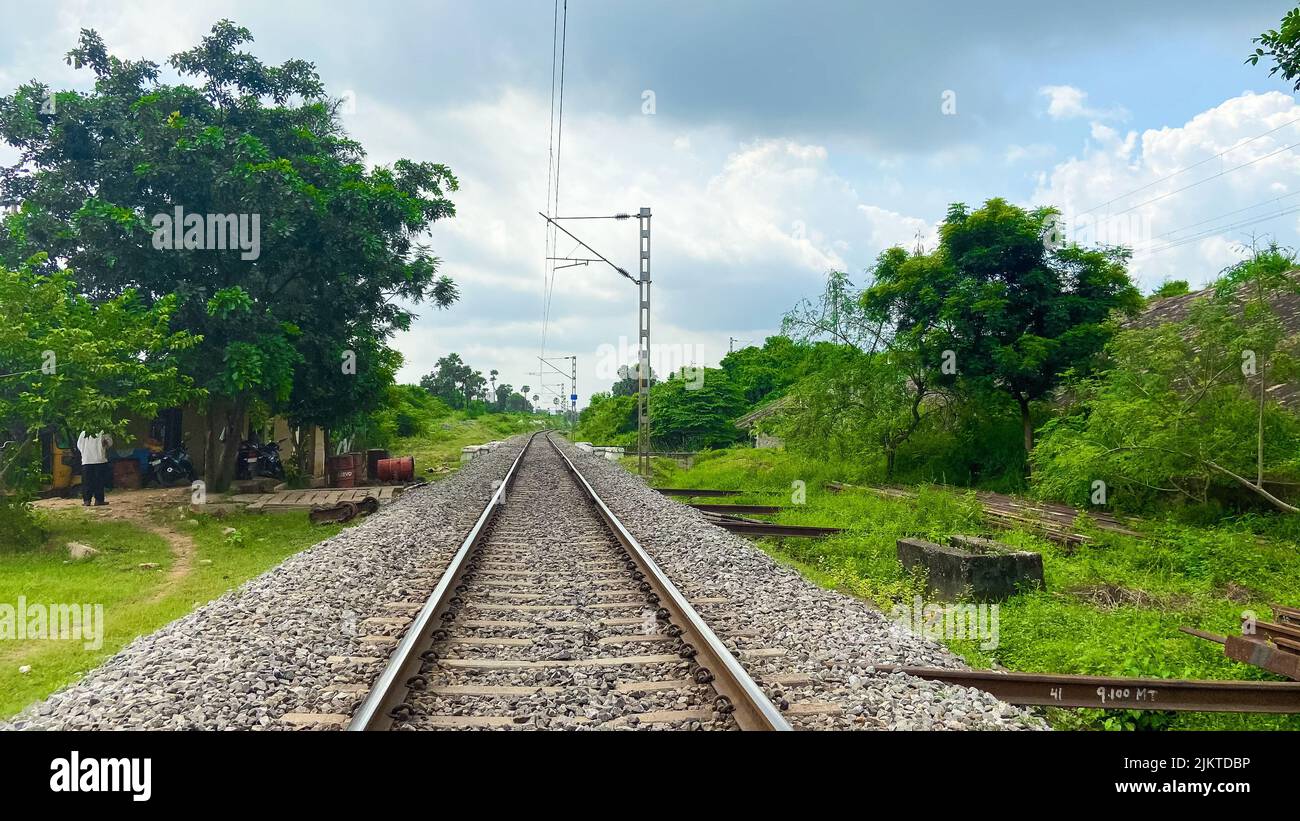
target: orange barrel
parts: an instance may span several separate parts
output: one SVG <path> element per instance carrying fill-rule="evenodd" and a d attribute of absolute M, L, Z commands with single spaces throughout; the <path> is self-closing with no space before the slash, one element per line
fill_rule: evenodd
<path fill-rule="evenodd" d="M 355 486 L 355 463 L 354 454 L 345 454 L 340 456 L 327 457 L 327 469 L 329 481 L 331 487 L 350 488 Z"/>
<path fill-rule="evenodd" d="M 368 449 L 365 454 L 367 475 L 370 480 L 378 480 L 378 461 L 389 458 L 388 450 L 382 449 Z"/>
<path fill-rule="evenodd" d="M 377 462 L 378 479 L 382 481 L 409 482 L 414 480 L 414 457 L 406 457 L 382 459 Z"/>

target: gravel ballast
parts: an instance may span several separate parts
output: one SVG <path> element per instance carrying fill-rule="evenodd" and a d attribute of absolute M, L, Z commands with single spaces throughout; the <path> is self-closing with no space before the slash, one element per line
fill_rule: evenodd
<path fill-rule="evenodd" d="M 717 632 L 725 636 L 731 626 L 748 632 L 748 637 L 725 638 L 728 645 L 741 652 L 746 669 L 758 680 L 805 673 L 813 683 L 794 687 L 767 686 L 774 701 L 838 704 L 840 712 L 787 716 L 796 729 L 876 729 L 947 730 L 1047 729 L 1043 720 L 978 690 L 876 671 L 873 664 L 962 669 L 968 665 L 945 648 L 909 630 L 859 599 L 818 587 L 739 536 L 709 524 L 700 513 L 649 488 L 641 479 L 598 454 L 589 454 L 557 437 L 566 454 L 679 588 L 690 598 L 724 597 L 726 603 L 696 608 Z M 784 648 L 785 655 L 747 660 L 743 653 L 753 648 Z"/>
<path fill-rule="evenodd" d="M 152 634 L 142 636 L 77 683 L 24 710 L 0 729 L 289 729 L 300 724 L 283 718 L 290 715 L 335 716 L 317 726 L 340 726 L 387 659 L 390 646 L 373 642 L 385 629 L 386 604 L 420 600 L 430 590 L 527 438 L 519 435 L 479 455 L 443 482 L 412 489 L 363 523 L 291 557 L 282 564 Z M 557 436 L 556 441 L 680 589 L 692 599 L 722 601 L 697 607 L 779 705 L 791 707 L 786 717 L 798 729 L 1045 729 L 1041 719 L 975 690 L 876 671 L 875 664 L 962 668 L 963 662 L 939 645 L 913 633 L 860 600 L 817 587 L 742 538 L 708 524 L 698 512 L 656 492 L 618 465 L 581 451 Z M 602 702 L 588 706 L 599 715 Z"/>
<path fill-rule="evenodd" d="M 357 694 L 337 689 L 338 657 L 375 656 L 359 642 L 368 631 L 358 622 L 377 614 L 381 603 L 408 598 L 412 579 L 440 573 L 527 439 L 518 436 L 478 456 L 442 482 L 412 489 L 365 521 L 299 553 L 269 571 L 149 635 L 139 637 L 83 679 L 18 714 L 0 729 L 237 729 L 286 728 L 278 719 L 289 713 L 336 713 L 350 708 Z"/>

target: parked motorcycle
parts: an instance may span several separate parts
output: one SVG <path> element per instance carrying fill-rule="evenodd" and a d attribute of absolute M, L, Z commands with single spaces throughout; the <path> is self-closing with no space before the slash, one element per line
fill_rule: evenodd
<path fill-rule="evenodd" d="M 249 479 L 257 477 L 267 477 L 284 480 L 286 476 L 280 454 L 279 442 L 269 442 L 262 445 L 246 439 L 241 445 L 238 456 L 236 468 L 236 479 Z"/>
<path fill-rule="evenodd" d="M 147 485 L 153 480 L 163 487 L 170 487 L 180 483 L 192 483 L 196 477 L 186 446 L 182 445 L 173 450 L 150 454 L 145 475 L 142 484 Z"/>

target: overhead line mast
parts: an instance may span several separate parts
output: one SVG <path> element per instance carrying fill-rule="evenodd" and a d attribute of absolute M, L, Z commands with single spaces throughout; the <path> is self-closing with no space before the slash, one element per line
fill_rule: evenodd
<path fill-rule="evenodd" d="M 642 206 L 637 214 L 639 233 L 639 254 L 638 275 L 634 277 L 625 269 L 615 264 L 594 248 L 558 223 L 567 217 L 552 217 L 540 212 L 543 219 L 593 254 L 595 258 L 584 261 L 601 261 L 638 286 L 638 319 L 639 323 L 637 376 L 638 384 L 638 470 L 644 477 L 650 477 L 650 437 L 651 415 L 649 401 L 650 373 L 651 245 L 651 208 Z M 604 219 L 625 220 L 633 218 L 631 214 L 620 213 L 603 217 L 577 217 L 573 219 Z M 573 378 L 576 384 L 576 364 Z"/>

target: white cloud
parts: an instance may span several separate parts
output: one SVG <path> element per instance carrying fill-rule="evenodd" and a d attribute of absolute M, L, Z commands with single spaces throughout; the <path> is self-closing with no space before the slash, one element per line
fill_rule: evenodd
<path fill-rule="evenodd" d="M 1028 160 L 1041 160 L 1052 156 L 1055 152 L 1055 147 L 1049 144 L 1041 143 L 1033 143 L 1028 145 L 1013 144 L 1008 146 L 1003 154 L 1005 163 L 1009 165 Z"/>
<path fill-rule="evenodd" d="M 831 268 L 858 274 L 889 244 L 913 245 L 918 232 L 930 238 L 934 227 L 922 220 L 872 202 L 832 168 L 828 147 L 790 139 L 743 140 L 718 126 L 687 128 L 657 118 L 566 115 L 561 184 L 561 214 L 604 214 L 653 207 L 654 341 L 698 351 L 710 366 L 725 354 L 729 335 L 760 342 L 779 325 L 781 314 L 803 295 L 816 292 Z M 505 382 L 531 385 L 541 331 L 543 222 L 536 214 L 546 200 L 546 101 L 510 88 L 492 99 L 452 109 L 411 111 L 371 104 L 359 89 L 358 115 L 347 123 L 378 162 L 406 156 L 446 162 L 461 179 L 456 218 L 435 225 L 431 243 L 463 290 L 463 300 L 448 312 L 428 312 L 397 343 L 408 359 L 400 377 L 411 382 L 432 369 L 437 359 L 454 349 L 478 369 L 499 369 Z M 601 264 L 559 270 L 547 331 L 547 355 L 578 354 L 581 396 L 609 385 L 595 380 L 596 351 L 636 335 L 635 288 Z M 578 222 L 565 225 L 616 263 L 635 271 L 636 224 L 627 222 Z M 567 255 L 575 243 L 562 240 L 557 255 Z"/>
<path fill-rule="evenodd" d="M 1200 113 L 1181 126 L 1121 133 L 1108 126 L 1094 125 L 1082 154 L 1057 165 L 1041 179 L 1032 201 L 1063 208 L 1068 230 L 1081 232 L 1081 239 L 1111 238 L 1136 250 L 1130 272 L 1148 289 L 1167 278 L 1188 279 L 1194 286 L 1209 282 L 1224 267 L 1242 257 L 1242 243 L 1250 243 L 1252 231 L 1261 234 L 1283 230 L 1289 237 L 1296 226 L 1296 216 L 1282 212 L 1300 206 L 1300 155 L 1289 147 L 1300 143 L 1300 106 L 1290 95 L 1271 92 L 1238 96 Z"/>
<path fill-rule="evenodd" d="M 1050 85 L 1039 88 L 1039 95 L 1048 98 L 1047 115 L 1055 120 L 1082 118 L 1095 120 L 1100 119 L 1126 119 L 1128 115 L 1125 109 L 1118 107 L 1107 109 L 1094 108 L 1087 105 L 1088 94 L 1079 88 L 1068 85 Z"/>

